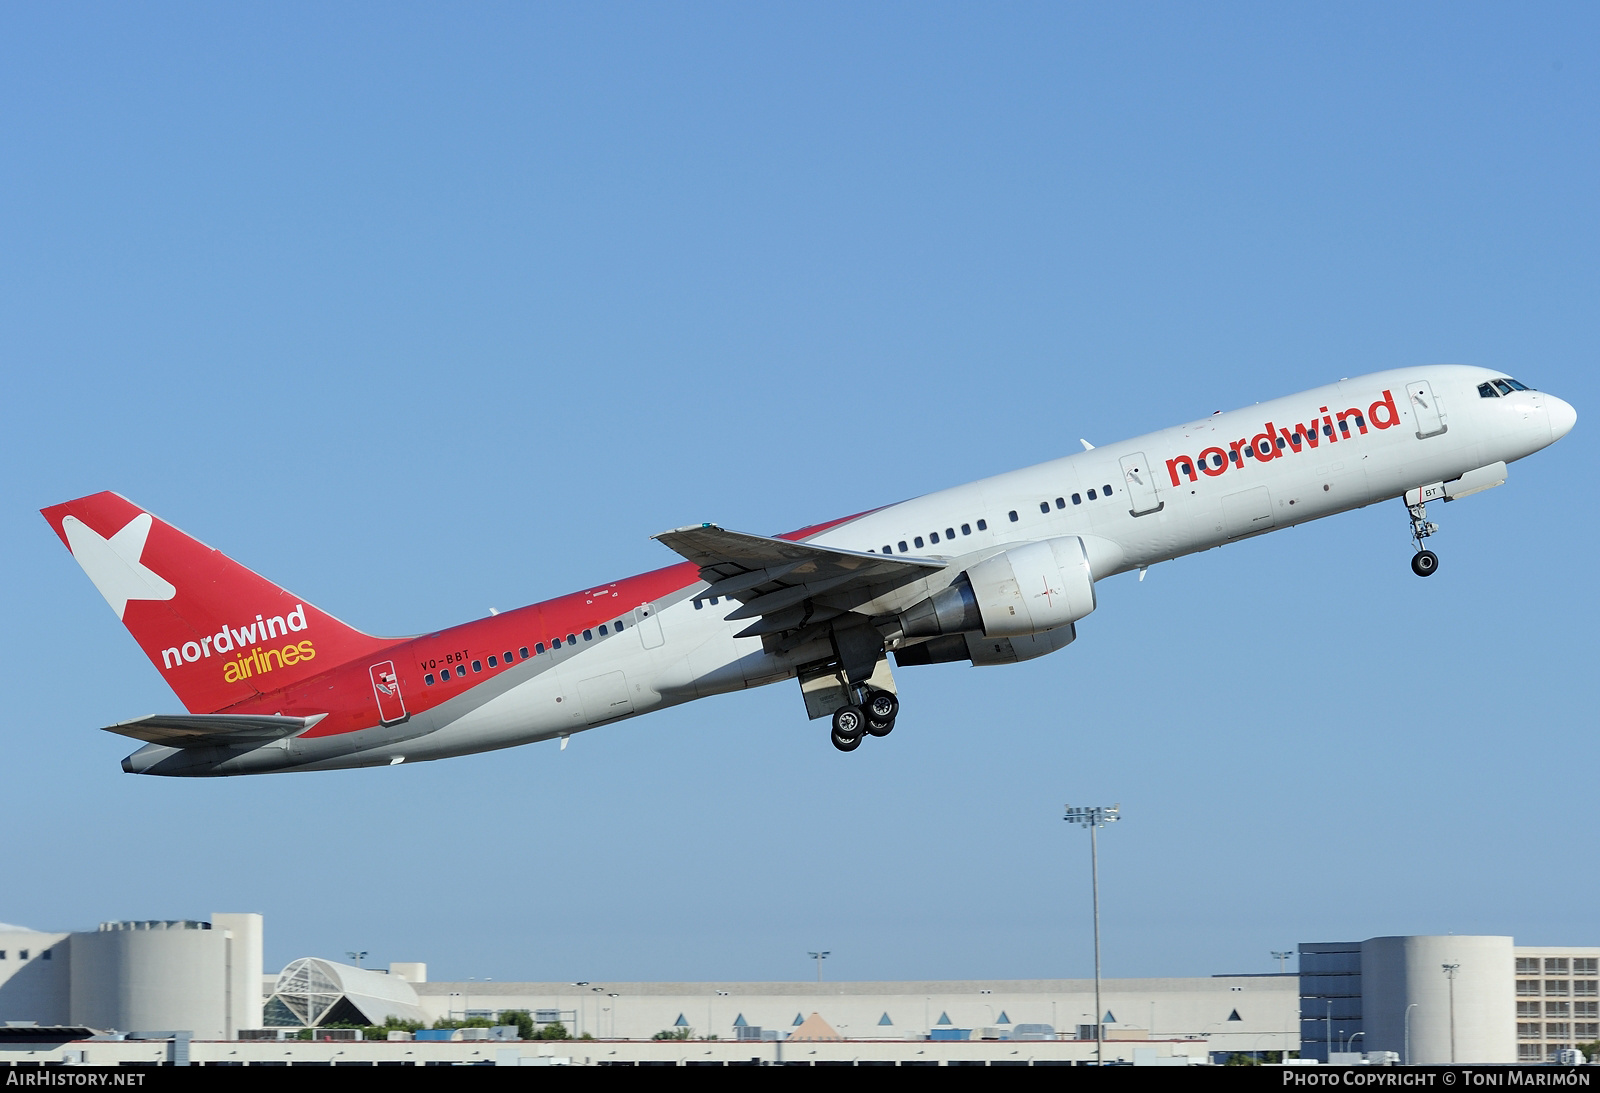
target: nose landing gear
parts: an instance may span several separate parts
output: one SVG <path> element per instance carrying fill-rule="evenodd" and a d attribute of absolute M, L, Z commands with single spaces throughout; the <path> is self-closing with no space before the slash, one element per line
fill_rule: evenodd
<path fill-rule="evenodd" d="M 1416 575 L 1423 577 L 1431 576 L 1437 570 L 1439 562 L 1438 556 L 1430 550 L 1424 548 L 1423 541 L 1438 530 L 1437 525 L 1426 520 L 1426 508 L 1425 503 L 1408 504 L 1412 540 L 1417 549 L 1411 561 L 1411 568 Z"/>

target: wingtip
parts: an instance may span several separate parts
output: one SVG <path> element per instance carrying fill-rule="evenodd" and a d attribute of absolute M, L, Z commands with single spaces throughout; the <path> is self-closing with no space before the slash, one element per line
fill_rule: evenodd
<path fill-rule="evenodd" d="M 658 541 L 669 535 L 688 533 L 703 530 L 713 530 L 718 531 L 723 530 L 720 526 L 710 522 L 705 522 L 695 525 L 688 525 L 668 530 L 651 536 L 652 540 Z"/>

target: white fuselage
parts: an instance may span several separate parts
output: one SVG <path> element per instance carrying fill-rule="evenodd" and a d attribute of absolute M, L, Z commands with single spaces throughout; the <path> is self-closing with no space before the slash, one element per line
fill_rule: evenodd
<path fill-rule="evenodd" d="M 1429 366 L 1367 375 L 1210 417 L 891 505 L 833 527 L 805 541 L 850 550 L 913 555 L 948 562 L 938 577 L 901 590 L 875 607 L 893 611 L 950 583 L 971 564 L 1019 543 L 1065 536 L 1082 538 L 1095 580 L 1380 501 L 1534 453 L 1565 434 L 1575 416 L 1567 403 L 1534 391 L 1518 391 L 1511 397 L 1480 397 L 1477 386 L 1504 374 L 1467 366 Z M 698 599 L 707 586 L 700 581 L 647 605 L 629 606 L 635 625 L 594 644 L 547 654 L 489 697 L 470 692 L 417 718 L 407 739 L 334 755 L 291 741 L 279 768 L 313 769 L 432 759 L 557 737 L 693 699 L 790 678 L 816 650 L 765 651 L 761 638 L 735 638 L 745 624 L 724 618 L 739 603 Z M 1408 386 L 1428 385 L 1418 402 L 1408 397 Z M 1275 434 L 1259 445 L 1269 422 Z"/>

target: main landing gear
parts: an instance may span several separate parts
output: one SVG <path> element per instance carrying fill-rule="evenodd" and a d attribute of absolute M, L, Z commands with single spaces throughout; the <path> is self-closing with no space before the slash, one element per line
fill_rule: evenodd
<path fill-rule="evenodd" d="M 1438 569 L 1439 559 L 1435 553 L 1423 547 L 1423 541 L 1438 530 L 1437 525 L 1426 520 L 1425 503 L 1418 503 L 1408 506 L 1412 540 L 1417 549 L 1411 561 L 1411 568 L 1416 575 L 1423 577 L 1431 576 Z"/>
<path fill-rule="evenodd" d="M 859 704 L 846 705 L 835 711 L 832 718 L 831 739 L 834 747 L 843 752 L 850 752 L 859 747 L 865 735 L 880 737 L 887 736 L 893 730 L 899 707 L 897 697 L 889 691 L 868 690 L 858 696 Z"/>

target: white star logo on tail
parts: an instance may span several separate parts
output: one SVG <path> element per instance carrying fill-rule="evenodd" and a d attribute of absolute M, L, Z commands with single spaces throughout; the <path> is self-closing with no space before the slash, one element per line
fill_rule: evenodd
<path fill-rule="evenodd" d="M 63 521 L 63 528 L 74 557 L 121 620 L 129 600 L 171 600 L 177 591 L 173 585 L 142 564 L 141 559 L 152 523 L 151 514 L 141 513 L 107 540 L 70 514 Z"/>

